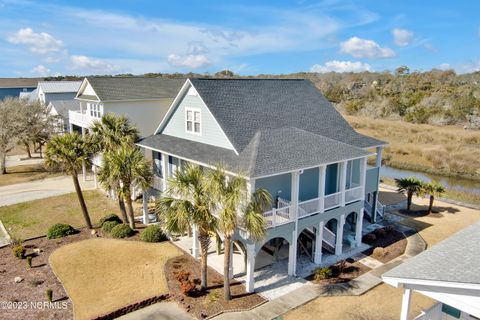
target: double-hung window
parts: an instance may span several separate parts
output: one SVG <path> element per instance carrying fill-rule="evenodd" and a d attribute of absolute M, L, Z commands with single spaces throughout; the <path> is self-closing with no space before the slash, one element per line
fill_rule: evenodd
<path fill-rule="evenodd" d="M 201 114 L 200 110 L 196 109 L 188 109 L 187 107 L 186 112 L 186 131 L 190 133 L 199 134 L 201 134 Z"/>
<path fill-rule="evenodd" d="M 100 118 L 101 116 L 101 112 L 100 105 L 96 103 L 89 103 L 90 115 L 91 116 L 96 118 Z"/>

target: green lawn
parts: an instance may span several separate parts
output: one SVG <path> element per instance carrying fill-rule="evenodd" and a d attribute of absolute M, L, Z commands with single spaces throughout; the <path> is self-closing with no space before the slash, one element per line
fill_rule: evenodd
<path fill-rule="evenodd" d="M 54 172 L 47 169 L 45 167 L 43 164 L 35 164 L 33 165 L 22 165 L 10 167 L 7 167 L 7 174 L 0 175 L 0 186 L 10 185 L 12 184 L 28 182 L 41 179 L 55 177 L 64 174 L 60 172 Z"/>
<path fill-rule="evenodd" d="M 0 207 L 0 219 L 12 236 L 20 237 L 24 239 L 38 236 L 45 235 L 48 228 L 55 223 L 66 223 L 76 227 L 80 227 L 84 226 L 84 222 L 80 207 L 76 193 L 69 194 L 47 198 L 3 207 Z M 84 195 L 91 219 L 93 224 L 96 224 L 101 217 L 110 213 L 118 213 L 118 210 L 114 202 L 99 191 L 92 190 L 90 191 L 85 191 Z"/>

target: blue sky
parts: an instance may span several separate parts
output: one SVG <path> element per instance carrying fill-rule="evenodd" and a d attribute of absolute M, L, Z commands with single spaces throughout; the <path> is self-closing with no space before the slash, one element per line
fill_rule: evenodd
<path fill-rule="evenodd" d="M 125 1 L 18 1 L 0 0 L 0 76 L 34 76 L 75 74 L 79 75 L 92 74 L 163 72 L 215 72 L 226 68 L 240 74 L 276 74 L 306 71 L 324 72 L 331 71 L 393 70 L 400 65 L 407 65 L 414 70 L 428 70 L 432 68 L 452 68 L 461 73 L 480 70 L 480 1 L 417 0 L 413 1 L 311 1 L 307 0 L 287 1 Z"/>

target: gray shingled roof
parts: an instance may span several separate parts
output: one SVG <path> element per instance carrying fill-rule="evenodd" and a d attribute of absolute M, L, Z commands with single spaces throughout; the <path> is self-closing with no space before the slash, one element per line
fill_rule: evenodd
<path fill-rule="evenodd" d="M 42 89 L 44 93 L 76 93 L 79 89 L 81 85 L 82 81 L 40 81 L 42 82 L 38 82 L 38 86 Z"/>
<path fill-rule="evenodd" d="M 383 277 L 451 282 L 471 284 L 480 284 L 480 274 L 479 270 L 480 262 L 480 221 L 457 233 L 420 254 L 408 260 L 404 263 L 384 274 Z"/>
<path fill-rule="evenodd" d="M 174 99 L 185 81 L 185 79 L 171 79 L 159 78 L 137 77 L 88 77 L 87 79 L 93 88 L 98 97 L 102 101 L 136 100 L 149 99 Z"/>
<path fill-rule="evenodd" d="M 365 150 L 296 128 L 287 127 L 285 128 L 260 130 L 238 156 L 233 151 L 218 147 L 162 134 L 154 135 L 141 140 L 139 144 L 187 159 L 193 159 L 200 162 L 213 165 L 220 163 L 227 165 L 229 169 L 239 172 L 251 177 L 257 177 L 292 171 L 353 158 L 358 158 L 370 154 Z"/>
<path fill-rule="evenodd" d="M 190 80 L 238 152 L 242 151 L 250 142 L 257 131 L 261 129 L 275 129 L 287 127 L 294 127 L 362 148 L 386 144 L 385 142 L 359 134 L 355 131 L 332 105 L 309 80 L 301 79 L 213 79 L 195 78 Z"/>
<path fill-rule="evenodd" d="M 43 78 L 0 78 L 0 88 L 36 88 L 38 83 L 38 82 L 43 80 Z"/>
<path fill-rule="evenodd" d="M 68 111 L 71 110 L 79 110 L 80 108 L 80 102 L 76 100 L 53 100 L 49 102 L 49 105 L 52 105 L 59 114 L 63 117 L 68 117 Z"/>

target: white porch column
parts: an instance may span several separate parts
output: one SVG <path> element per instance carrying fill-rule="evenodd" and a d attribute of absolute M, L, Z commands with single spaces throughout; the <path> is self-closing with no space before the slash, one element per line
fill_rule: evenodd
<path fill-rule="evenodd" d="M 246 247 L 246 252 L 247 256 L 246 263 L 246 282 L 245 284 L 246 290 L 249 294 L 250 293 L 254 292 L 254 277 L 255 255 L 255 245 L 251 244 L 247 244 Z"/>
<path fill-rule="evenodd" d="M 234 240 L 230 241 L 230 257 L 229 274 L 229 278 L 232 279 L 233 279 L 234 274 L 233 271 L 233 241 Z"/>
<path fill-rule="evenodd" d="M 382 146 L 378 146 L 377 148 L 376 146 L 376 167 L 381 167 L 382 159 L 382 151 L 383 147 Z"/>
<path fill-rule="evenodd" d="M 73 133 L 73 124 L 69 123 L 69 133 Z"/>
<path fill-rule="evenodd" d="M 346 182 L 347 162 L 348 161 L 342 161 L 340 167 L 340 176 L 339 180 L 340 184 L 340 196 L 341 194 L 340 206 L 345 206 L 345 196 Z"/>
<path fill-rule="evenodd" d="M 143 212 L 143 224 L 145 224 L 145 225 L 149 223 L 148 210 L 148 193 L 144 191 L 142 196 Z"/>
<path fill-rule="evenodd" d="M 402 304 L 400 319 L 401 320 L 408 320 L 408 316 L 410 307 L 411 297 L 411 289 L 409 289 L 405 288 L 403 293 Z"/>
<path fill-rule="evenodd" d="M 297 233 L 295 229 L 292 233 L 293 233 L 292 238 L 293 238 L 290 244 L 289 245 L 288 271 L 288 275 L 293 276 L 297 275 L 296 274 L 296 269 L 297 243 Z"/>
<path fill-rule="evenodd" d="M 167 188 L 167 180 L 169 176 L 168 155 L 164 153 L 162 153 L 161 156 L 161 164 L 163 179 L 162 191 L 165 192 Z"/>
<path fill-rule="evenodd" d="M 317 229 L 315 242 L 315 246 L 314 263 L 319 264 L 321 263 L 322 257 L 322 249 L 323 237 L 324 225 L 324 221 L 321 221 Z"/>
<path fill-rule="evenodd" d="M 86 165 L 84 160 L 82 160 L 82 172 L 83 182 L 86 182 Z M 81 131 L 82 135 L 82 137 L 85 137 L 86 131 L 85 133 L 85 128 L 82 127 Z"/>
<path fill-rule="evenodd" d="M 299 171 L 294 171 L 296 172 L 292 172 L 291 177 L 291 209 L 290 207 L 291 218 L 296 219 L 298 218 L 298 213 L 299 193 L 299 175 L 300 175 Z"/>
<path fill-rule="evenodd" d="M 319 204 L 319 212 L 322 213 L 324 212 L 325 191 L 325 181 L 326 169 L 326 165 L 324 165 L 319 167 L 319 186 L 318 190 Z"/>
<path fill-rule="evenodd" d="M 94 181 L 94 188 L 96 189 L 98 188 L 97 173 L 96 166 L 94 165 L 92 165 L 92 169 Z"/>
<path fill-rule="evenodd" d="M 198 231 L 197 226 L 193 225 L 192 231 L 193 235 L 192 244 L 192 255 L 196 261 L 199 257 L 200 248 L 200 244 L 198 238 Z"/>
<path fill-rule="evenodd" d="M 342 214 L 337 224 L 336 242 L 335 253 L 337 256 L 342 254 L 343 244 L 343 232 L 345 221 L 345 214 Z"/>
<path fill-rule="evenodd" d="M 362 241 L 362 236 L 363 222 L 364 212 L 364 208 L 362 207 L 357 215 L 356 228 L 356 234 L 355 238 L 357 247 L 361 245 Z"/>

